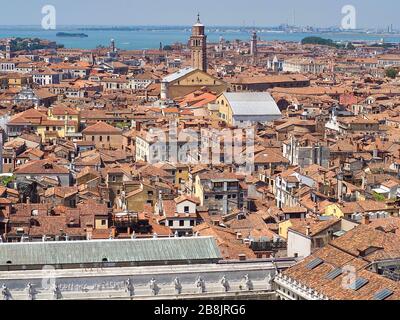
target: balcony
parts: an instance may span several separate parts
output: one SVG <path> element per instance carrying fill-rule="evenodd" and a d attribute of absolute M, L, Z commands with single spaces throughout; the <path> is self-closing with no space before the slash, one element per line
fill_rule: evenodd
<path fill-rule="evenodd" d="M 285 241 L 255 241 L 251 243 L 251 249 L 256 252 L 259 251 L 273 251 L 286 250 L 287 244 Z"/>
<path fill-rule="evenodd" d="M 116 227 L 121 227 L 121 228 L 125 227 L 129 227 L 138 223 L 138 213 L 118 213 L 113 215 L 113 221 Z"/>

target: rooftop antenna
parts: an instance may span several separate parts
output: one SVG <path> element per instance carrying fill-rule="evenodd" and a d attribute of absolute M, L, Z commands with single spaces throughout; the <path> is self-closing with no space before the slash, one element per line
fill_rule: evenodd
<path fill-rule="evenodd" d="M 201 23 L 200 17 L 200 13 L 198 11 L 197 18 L 197 23 Z"/>
<path fill-rule="evenodd" d="M 293 26 L 296 26 L 296 9 L 293 9 Z"/>

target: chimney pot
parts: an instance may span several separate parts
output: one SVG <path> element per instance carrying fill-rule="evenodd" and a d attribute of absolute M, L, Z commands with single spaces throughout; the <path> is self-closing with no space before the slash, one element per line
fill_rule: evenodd
<path fill-rule="evenodd" d="M 306 228 L 306 236 L 310 236 L 311 234 L 311 228 L 309 224 Z"/>
<path fill-rule="evenodd" d="M 364 225 L 369 225 L 371 223 L 369 214 L 365 214 L 363 217 L 362 222 Z"/>

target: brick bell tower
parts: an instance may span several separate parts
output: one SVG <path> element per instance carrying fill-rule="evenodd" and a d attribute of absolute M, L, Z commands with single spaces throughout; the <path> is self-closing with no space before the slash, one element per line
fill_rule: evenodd
<path fill-rule="evenodd" d="M 200 14 L 198 14 L 197 24 L 193 25 L 192 32 L 192 36 L 190 37 L 191 57 L 191 63 L 193 68 L 203 70 L 201 71 L 207 72 L 207 37 L 205 34 L 205 26 L 201 23 L 200 18 Z"/>

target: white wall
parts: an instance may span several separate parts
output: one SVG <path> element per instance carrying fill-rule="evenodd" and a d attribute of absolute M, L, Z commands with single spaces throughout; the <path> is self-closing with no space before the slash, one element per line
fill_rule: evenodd
<path fill-rule="evenodd" d="M 289 229 L 288 232 L 287 247 L 287 251 L 288 257 L 294 257 L 296 253 L 300 257 L 307 257 L 312 254 L 311 253 L 311 239 L 294 232 Z"/>
<path fill-rule="evenodd" d="M 190 201 L 187 200 L 182 202 L 178 204 L 177 203 L 176 209 L 178 213 L 185 213 L 184 209 L 186 205 L 187 206 L 189 207 L 189 213 L 196 213 L 196 204 Z"/>

